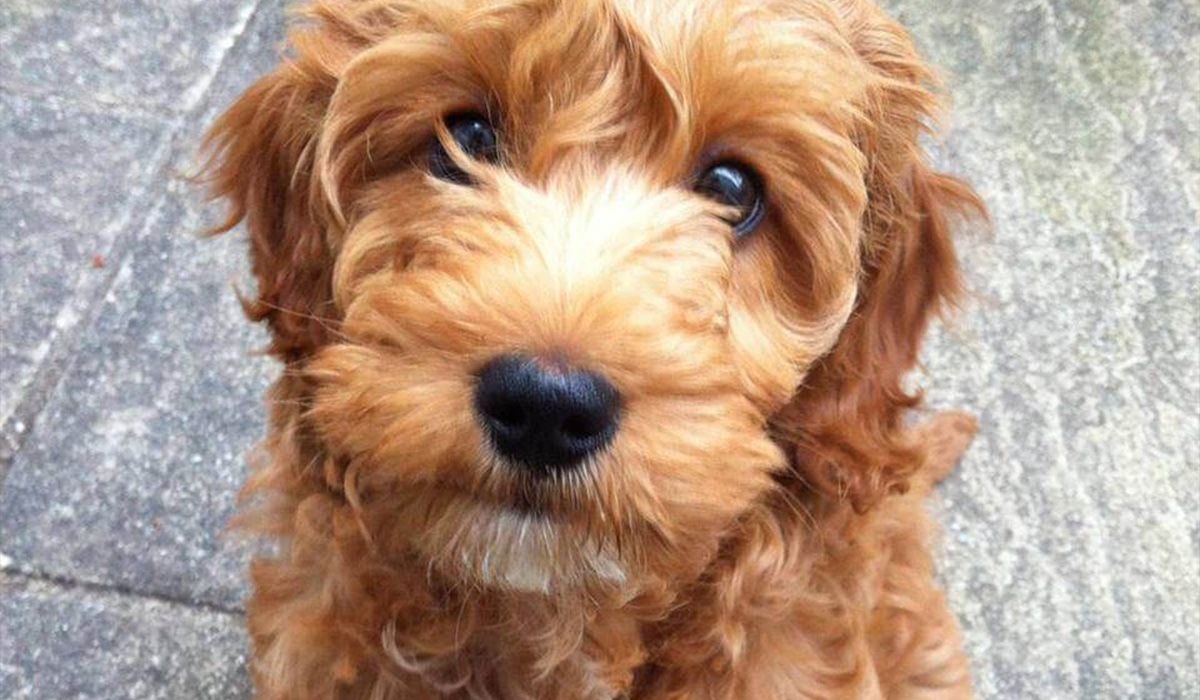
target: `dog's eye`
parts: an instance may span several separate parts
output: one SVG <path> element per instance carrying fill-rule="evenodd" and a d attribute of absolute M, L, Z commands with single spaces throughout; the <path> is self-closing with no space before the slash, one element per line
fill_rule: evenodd
<path fill-rule="evenodd" d="M 724 161 L 712 165 L 697 178 L 694 187 L 697 192 L 721 204 L 732 207 L 735 211 L 728 220 L 733 229 L 735 236 L 739 238 L 749 234 L 760 222 L 764 209 L 761 182 L 757 174 L 749 167 L 735 161 Z"/>
<path fill-rule="evenodd" d="M 499 161 L 499 146 L 497 132 L 484 116 L 474 113 L 468 113 L 448 117 L 444 125 L 458 148 L 466 155 L 476 160 L 493 164 Z M 454 159 L 439 139 L 434 138 L 429 155 L 429 169 L 434 176 L 444 180 L 461 184 L 467 184 L 471 181 L 469 175 L 455 163 Z"/>

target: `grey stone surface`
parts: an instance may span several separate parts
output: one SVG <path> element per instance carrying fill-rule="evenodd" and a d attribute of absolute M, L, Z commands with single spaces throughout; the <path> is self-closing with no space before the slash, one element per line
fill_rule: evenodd
<path fill-rule="evenodd" d="M 0 87 L 35 95 L 58 95 L 91 101 L 133 111 L 187 111 L 200 101 L 221 60 L 255 6 L 253 0 L 73 0 L 15 0 L 0 5 Z"/>
<path fill-rule="evenodd" d="M 294 0 L 259 0 L 257 7 L 238 37 L 238 42 L 225 59 L 220 70 L 213 78 L 195 112 L 180 124 L 177 139 L 178 147 L 175 152 L 172 163 L 173 173 L 182 174 L 194 172 L 198 164 L 200 143 L 207 128 L 246 88 L 277 65 L 286 27 L 289 7 L 295 4 Z M 190 207 L 198 209 L 199 192 L 191 190 L 188 194 Z M 204 220 L 210 223 L 219 218 L 221 210 L 209 210 Z"/>
<path fill-rule="evenodd" d="M 980 695 L 995 698 L 1200 698 L 1200 345 L 1200 137 L 1200 5 L 1181 2 L 997 2 L 894 0 L 890 3 L 933 61 L 945 67 L 955 106 L 938 159 L 977 185 L 995 219 L 991 237 L 962 241 L 963 256 L 976 297 L 958 326 L 936 336 L 925 355 L 931 399 L 938 406 L 968 406 L 982 417 L 982 432 L 959 471 L 941 490 L 937 511 L 946 528 L 941 574 L 964 627 Z"/>
<path fill-rule="evenodd" d="M 0 543 L 17 570 L 234 608 L 241 598 L 242 560 L 238 549 L 219 537 L 244 474 L 244 451 L 262 435 L 262 395 L 271 368 L 269 361 L 248 354 L 265 341 L 243 319 L 231 285 L 244 257 L 237 235 L 214 241 L 198 239 L 199 221 L 185 210 L 174 189 L 150 218 L 130 257 L 122 263 L 94 323 L 76 351 L 77 356 L 15 459 L 0 497 Z"/>
<path fill-rule="evenodd" d="M 136 700 L 227 699 L 247 696 L 249 683 L 245 672 L 246 642 L 241 617 L 149 600 L 19 580 L 5 580 L 0 573 L 0 694 L 7 700 Z"/>
<path fill-rule="evenodd" d="M 245 273 L 245 241 L 238 233 L 210 241 L 196 235 L 213 219 L 178 175 L 188 172 L 203 128 L 222 107 L 273 62 L 284 15 L 277 2 L 268 2 L 266 10 L 256 14 L 230 55 L 228 67 L 215 78 L 193 116 L 176 124 L 176 148 L 167 171 L 160 170 L 157 197 L 124 220 L 130 255 L 105 262 L 115 276 L 85 337 L 72 349 L 75 357 L 15 460 L 0 498 L 0 547 L 16 570 L 233 608 L 241 605 L 244 552 L 220 535 L 244 475 L 244 452 L 262 435 L 262 395 L 272 366 L 249 353 L 266 339 L 244 321 L 232 290 L 235 279 L 244 289 L 253 284 Z"/>
<path fill-rule="evenodd" d="M 145 205 L 152 175 L 163 163 L 169 125 L 161 119 L 120 115 L 0 93 L 0 289 L 4 289 L 4 303 L 0 305 L 0 444 L 0 458 L 15 445 L 29 418 L 19 411 L 21 402 L 42 393 L 36 379 L 61 338 L 70 338 L 87 314 L 92 300 L 112 276 L 103 267 L 92 266 L 93 256 L 110 259 L 120 235 Z"/>
<path fill-rule="evenodd" d="M 1200 698 L 1200 103 L 1200 7 L 1192 0 L 1051 0 L 985 3 L 962 0 L 885 0 L 933 61 L 944 67 L 954 102 L 944 141 L 932 145 L 938 162 L 974 183 L 992 208 L 992 233 L 963 240 L 962 254 L 976 297 L 957 325 L 932 337 L 920 377 L 934 406 L 969 407 L 982 417 L 983 432 L 932 506 L 944 526 L 940 574 L 962 623 L 980 695 L 986 698 Z M 185 171 L 202 128 L 224 104 L 270 66 L 281 29 L 283 0 L 192 0 L 41 3 L 0 1 L 0 342 L 0 417 L 13 457 L 0 450 L 0 569 L 22 572 L 0 586 L 0 697 L 235 697 L 245 692 L 239 619 L 220 611 L 239 608 L 244 551 L 218 538 L 243 475 L 242 455 L 262 432 L 260 393 L 276 367 L 246 354 L 265 339 L 242 321 L 229 282 L 246 279 L 241 237 L 202 242 L 192 235 L 209 216 L 168 172 Z M 16 435 L 8 417 L 20 406 L 32 430 Z M 90 255 L 109 251 L 102 270 L 89 269 Z"/>

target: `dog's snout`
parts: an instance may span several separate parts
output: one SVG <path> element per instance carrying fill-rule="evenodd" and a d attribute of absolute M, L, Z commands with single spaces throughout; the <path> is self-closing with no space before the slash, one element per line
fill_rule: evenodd
<path fill-rule="evenodd" d="M 616 432 L 619 408 L 619 396 L 612 384 L 598 374 L 566 367 L 546 366 L 530 356 L 506 355 L 492 360 L 479 372 L 475 398 L 476 409 L 497 452 L 521 465 L 536 470 L 546 470 L 570 467 L 606 446 Z"/>

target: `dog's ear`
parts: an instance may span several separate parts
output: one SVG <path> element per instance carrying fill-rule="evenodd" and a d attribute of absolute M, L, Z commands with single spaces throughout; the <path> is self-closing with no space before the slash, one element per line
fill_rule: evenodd
<path fill-rule="evenodd" d="M 325 222 L 314 201 L 313 160 L 318 129 L 335 84 L 314 62 L 288 61 L 252 86 L 215 122 L 205 138 L 203 148 L 207 155 L 203 176 L 213 197 L 226 199 L 231 209 L 227 218 L 214 232 L 225 232 L 245 220 L 250 237 L 252 265 L 259 289 L 256 298 L 242 300 L 248 316 L 255 321 L 265 320 L 272 332 L 271 353 L 287 361 L 302 358 L 326 342 L 332 309 L 330 283 L 332 263 Z"/>
<path fill-rule="evenodd" d="M 802 480 L 828 497 L 848 500 L 860 512 L 887 494 L 907 489 L 908 477 L 923 465 L 924 449 L 903 426 L 903 413 L 920 403 L 920 395 L 905 392 L 903 377 L 916 363 L 922 337 L 931 318 L 954 307 L 963 290 L 949 223 L 958 215 L 984 211 L 981 202 L 966 184 L 930 170 L 917 140 L 938 107 L 930 76 L 903 30 L 865 2 L 837 2 L 843 8 L 852 45 L 879 77 L 864 107 L 868 125 L 856 138 L 867 159 L 868 210 L 863 220 L 863 273 L 856 308 L 833 350 L 813 368 L 795 398 L 778 417 L 777 427 L 790 445 Z"/>

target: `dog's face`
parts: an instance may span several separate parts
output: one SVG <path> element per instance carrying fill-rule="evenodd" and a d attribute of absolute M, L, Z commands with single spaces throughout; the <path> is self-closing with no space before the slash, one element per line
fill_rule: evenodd
<path fill-rule="evenodd" d="M 322 4 L 311 11 L 316 23 L 292 36 L 296 60 L 259 84 L 217 125 L 218 191 L 232 197 L 250 221 L 261 288 L 260 315 L 271 318 L 278 351 L 311 383 L 303 421 L 378 545 L 398 555 L 412 550 L 450 576 L 503 587 L 546 591 L 605 582 L 620 585 L 692 569 L 711 555 L 722 534 L 789 470 L 795 447 L 779 428 L 812 367 L 834 348 L 880 266 L 870 251 L 895 245 L 881 238 L 902 216 L 872 198 L 896 199 L 926 102 L 919 69 L 898 78 L 865 54 L 860 3 L 823 1 L 674 3 L 603 0 L 527 2 L 426 0 Z M 889 115 L 885 97 L 905 108 Z"/>

